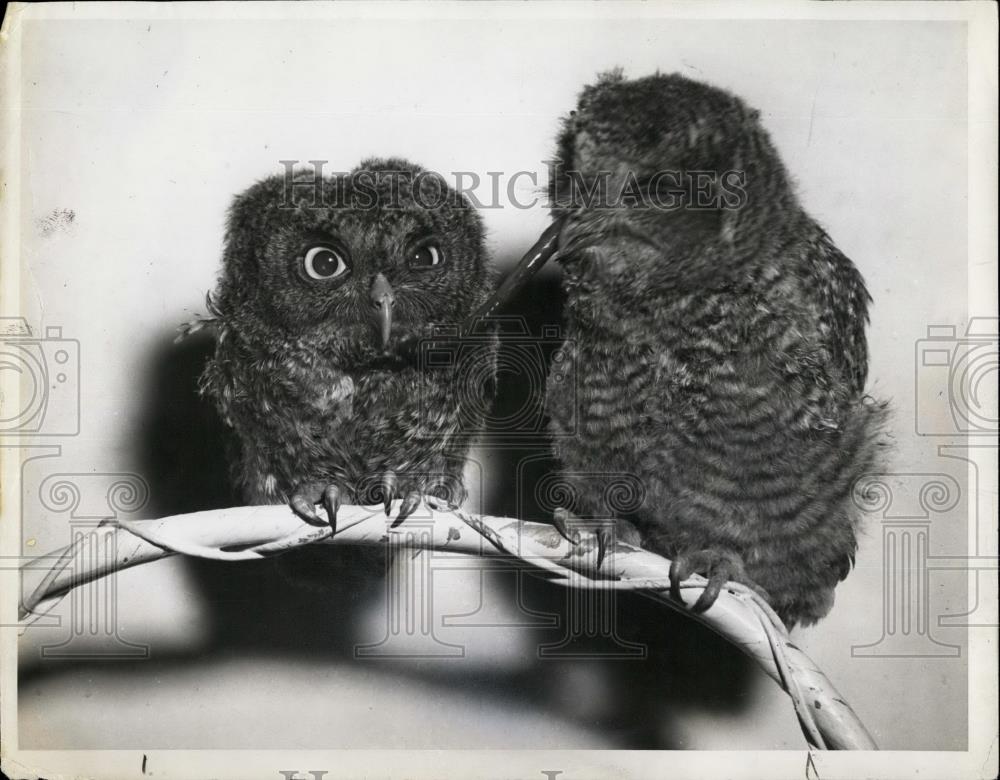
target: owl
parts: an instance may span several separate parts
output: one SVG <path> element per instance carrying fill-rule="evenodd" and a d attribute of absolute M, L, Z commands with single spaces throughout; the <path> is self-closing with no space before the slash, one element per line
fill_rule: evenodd
<path fill-rule="evenodd" d="M 217 347 L 201 378 L 201 391 L 212 397 L 237 442 L 233 473 L 245 500 L 252 504 L 286 503 L 307 523 L 334 531 L 339 504 L 384 502 L 387 516 L 393 499 L 403 499 L 396 523 L 415 511 L 423 495 L 432 493 L 459 504 L 463 498 L 462 473 L 469 442 L 466 432 L 478 427 L 483 403 L 469 396 L 467 380 L 447 358 L 428 366 L 422 346 L 442 333 L 441 324 L 461 323 L 489 293 L 493 283 L 480 216 L 465 197 L 450 189 L 443 178 L 401 159 L 371 159 L 347 174 L 276 176 L 259 181 L 235 199 L 228 216 L 222 271 L 210 304 L 216 319 Z"/>
<path fill-rule="evenodd" d="M 570 374 L 575 392 L 551 392 L 547 398 L 556 458 L 578 497 L 573 512 L 601 516 L 608 485 L 599 473 L 635 475 L 645 492 L 640 508 L 617 520 L 621 533 L 634 528 L 644 546 L 671 559 L 672 590 L 694 572 L 709 578 L 694 610 L 708 609 L 727 580 L 745 583 L 763 594 L 788 627 L 815 622 L 831 609 L 835 588 L 853 566 L 858 522 L 851 486 L 879 460 L 885 406 L 865 395 L 869 293 L 858 270 L 800 205 L 785 167 L 754 109 L 726 91 L 674 74 L 630 80 L 612 72 L 582 91 L 576 111 L 563 121 L 549 192 L 555 213 L 562 221 L 557 258 L 563 270 L 566 340 L 560 374 Z"/>

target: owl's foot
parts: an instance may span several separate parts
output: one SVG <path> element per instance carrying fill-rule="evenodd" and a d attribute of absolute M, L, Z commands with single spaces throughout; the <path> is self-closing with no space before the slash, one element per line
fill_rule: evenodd
<path fill-rule="evenodd" d="M 391 525 L 393 528 L 399 525 L 415 511 L 419 507 L 424 495 L 417 491 L 409 491 L 405 496 L 400 507 L 396 520 Z"/>
<path fill-rule="evenodd" d="M 570 523 L 580 520 L 565 508 L 559 507 L 553 511 L 552 522 L 559 533 L 574 546 L 579 545 L 581 541 L 580 533 L 576 530 L 570 531 Z M 613 530 L 611 521 L 599 525 L 595 532 L 597 557 L 595 569 L 600 569 L 607 551 L 613 540 Z"/>
<path fill-rule="evenodd" d="M 293 492 L 289 503 L 292 510 L 300 519 L 313 526 L 330 526 L 331 534 L 336 532 L 337 513 L 341 503 L 341 490 L 335 485 L 315 481 L 302 484 Z M 327 516 L 325 522 L 315 511 L 316 503 L 322 503 Z"/>
<path fill-rule="evenodd" d="M 578 545 L 581 540 L 579 532 L 575 530 L 571 534 L 569 526 L 570 520 L 575 521 L 578 519 L 568 510 L 558 506 L 553 512 L 552 519 L 552 523 L 561 536 L 573 545 Z"/>
<path fill-rule="evenodd" d="M 392 502 L 404 493 L 400 488 L 399 481 L 394 471 L 386 470 L 382 476 L 379 488 L 386 517 L 390 515 Z M 400 524 L 417 509 L 421 501 L 421 493 L 417 490 L 406 490 L 399 512 L 394 520 L 389 527 L 394 528 Z"/>
<path fill-rule="evenodd" d="M 394 471 L 390 470 L 386 470 L 383 474 L 380 483 L 380 490 L 383 501 L 385 514 L 388 517 L 391 511 L 391 505 L 397 496 L 398 484 L 398 480 Z M 398 518 L 393 525 L 394 526 L 405 519 L 405 515 L 402 519 Z"/>
<path fill-rule="evenodd" d="M 613 532 L 610 524 L 604 523 L 595 530 L 597 549 L 597 557 L 595 569 L 599 570 L 606 555 L 607 550 L 612 543 L 613 539 Z"/>
<path fill-rule="evenodd" d="M 704 590 L 692 607 L 692 611 L 699 613 L 706 611 L 714 604 L 726 582 L 737 582 L 752 588 L 766 598 L 766 593 L 755 584 L 747 575 L 742 557 L 738 553 L 727 549 L 712 548 L 682 553 L 676 556 L 671 563 L 669 574 L 670 582 L 670 591 L 673 598 L 683 603 L 680 593 L 681 582 L 696 573 L 705 577 L 708 581 Z"/>
<path fill-rule="evenodd" d="M 389 528 L 395 528 L 416 511 L 425 497 L 431 496 L 445 501 L 455 507 L 464 500 L 464 489 L 459 485 L 435 480 L 431 478 L 406 479 L 402 484 L 393 470 L 387 470 L 382 477 L 379 488 L 386 516 L 390 515 L 392 502 L 402 495 L 403 499 L 398 513 Z"/>
<path fill-rule="evenodd" d="M 315 542 L 328 538 L 336 533 L 336 516 L 341 502 L 339 488 L 334 485 L 325 485 L 319 482 L 310 482 L 299 486 L 292 494 L 289 505 L 293 512 L 311 527 L 304 531 L 296 530 L 274 541 L 252 548 L 254 552 L 264 555 L 275 555 L 296 547 Z M 316 514 L 314 506 L 318 503 L 322 503 L 327 515 L 326 522 Z"/>

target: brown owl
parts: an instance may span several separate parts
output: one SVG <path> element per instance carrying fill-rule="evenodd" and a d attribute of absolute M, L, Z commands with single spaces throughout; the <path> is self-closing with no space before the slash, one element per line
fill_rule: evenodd
<path fill-rule="evenodd" d="M 868 358 L 865 333 L 870 298 L 860 273 L 798 202 L 788 175 L 756 111 L 726 91 L 673 74 L 628 80 L 615 73 L 584 89 L 575 112 L 564 121 L 550 193 L 556 215 L 563 219 L 558 253 L 566 296 L 566 356 L 577 393 L 550 393 L 547 400 L 557 456 L 570 481 L 576 473 L 577 514 L 600 514 L 607 485 L 594 472 L 635 474 L 645 489 L 645 502 L 628 517 L 648 548 L 673 559 L 672 584 L 698 571 L 710 580 L 695 609 L 710 607 L 726 580 L 743 582 L 763 591 L 787 625 L 815 622 L 831 609 L 835 588 L 853 566 L 858 518 L 851 497 L 853 483 L 877 461 L 885 408 L 864 395 Z"/>
<path fill-rule="evenodd" d="M 492 290 L 493 278 L 485 251 L 482 219 L 467 200 L 449 188 L 443 179 L 401 159 L 368 160 L 349 174 L 316 178 L 276 176 L 260 181 L 236 198 L 229 215 L 221 277 L 212 299 L 218 333 L 216 353 L 202 376 L 202 391 L 212 396 L 238 442 L 233 474 L 249 503 L 288 503 L 299 516 L 313 525 L 334 527 L 339 502 L 370 503 L 404 497 L 400 520 L 415 509 L 425 491 L 459 502 L 463 497 L 461 477 L 469 441 L 462 431 L 476 428 L 479 405 L 470 407 L 465 380 L 453 365 L 422 366 L 420 345 L 446 325 L 462 322 Z M 326 519 L 315 513 L 322 502 Z"/>

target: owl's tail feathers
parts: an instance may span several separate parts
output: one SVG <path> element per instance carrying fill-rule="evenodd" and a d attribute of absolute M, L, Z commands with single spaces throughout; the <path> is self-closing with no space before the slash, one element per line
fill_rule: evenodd
<path fill-rule="evenodd" d="M 814 547 L 810 552 L 811 564 L 784 587 L 778 589 L 783 598 L 771 604 L 789 629 L 797 625 L 808 626 L 816 623 L 830 612 L 835 600 L 835 588 L 853 570 L 857 548 L 856 535 L 864 519 L 863 508 L 872 504 L 865 494 L 872 484 L 871 476 L 886 472 L 892 440 L 888 427 L 892 410 L 887 402 L 864 395 L 844 423 L 839 445 L 846 457 L 838 466 L 839 474 L 828 474 L 829 482 L 843 485 L 841 498 L 833 503 L 825 524 L 826 556 Z"/>
<path fill-rule="evenodd" d="M 877 474 L 884 474 L 888 467 L 893 440 L 889 427 L 892 412 L 888 402 L 866 395 L 861 398 L 855 413 L 848 421 L 845 442 L 856 455 L 849 467 L 852 507 L 851 516 L 856 528 L 862 520 L 862 509 L 870 504 L 865 495 L 865 490 L 870 489 L 870 477 Z M 854 563 L 852 554 L 850 564 Z M 845 577 L 850 567 L 841 578 Z"/>

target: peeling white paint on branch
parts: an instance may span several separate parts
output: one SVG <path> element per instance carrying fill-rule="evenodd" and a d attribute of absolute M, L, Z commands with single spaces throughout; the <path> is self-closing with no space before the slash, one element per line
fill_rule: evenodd
<path fill-rule="evenodd" d="M 415 513 L 393 529 L 391 525 L 402 502 L 395 501 L 387 518 L 383 506 L 341 506 L 336 534 L 331 537 L 329 527 L 314 527 L 301 522 L 285 505 L 250 506 L 179 515 L 154 520 L 120 521 L 108 525 L 106 533 L 116 533 L 115 544 L 106 545 L 100 532 L 79 545 L 43 557 L 22 567 L 21 619 L 29 622 L 49 609 L 71 589 L 116 571 L 178 554 L 232 561 L 255 560 L 308 543 L 383 544 L 394 534 L 413 546 L 478 556 L 508 556 L 530 568 L 543 569 L 550 580 L 566 586 L 639 591 L 708 626 L 750 656 L 789 694 L 807 740 L 814 747 L 833 749 L 876 749 L 875 743 L 850 706 L 842 699 L 827 677 L 790 640 L 781 622 L 755 592 L 731 582 L 710 609 L 697 615 L 690 611 L 706 582 L 697 576 L 682 584 L 683 606 L 669 597 L 669 560 L 619 541 L 610 546 L 599 575 L 595 574 L 597 547 L 595 535 L 585 532 L 576 547 L 561 537 L 552 526 L 501 517 L 471 515 L 428 499 Z M 114 550 L 112 558 L 103 551 Z"/>

